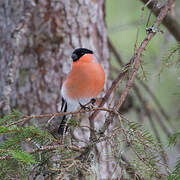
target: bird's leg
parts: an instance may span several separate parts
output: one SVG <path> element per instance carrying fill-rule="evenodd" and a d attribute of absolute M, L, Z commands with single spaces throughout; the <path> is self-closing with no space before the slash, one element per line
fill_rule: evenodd
<path fill-rule="evenodd" d="M 81 108 L 81 109 L 86 110 L 90 110 L 90 108 L 86 105 L 90 104 L 88 103 L 84 105 L 79 102 L 79 104 Z"/>
<path fill-rule="evenodd" d="M 96 99 L 94 98 L 93 97 L 90 101 L 91 104 L 94 105 L 95 105 Z"/>
<path fill-rule="evenodd" d="M 82 109 L 87 110 L 85 109 L 90 110 L 91 108 L 92 107 L 87 105 L 91 104 L 93 107 L 96 101 L 95 97 L 94 99 L 93 97 L 89 102 L 83 105 L 79 102 L 79 104 L 81 108 Z"/>

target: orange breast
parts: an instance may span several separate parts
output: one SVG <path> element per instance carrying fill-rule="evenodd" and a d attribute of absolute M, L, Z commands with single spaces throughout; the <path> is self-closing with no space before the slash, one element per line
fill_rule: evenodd
<path fill-rule="evenodd" d="M 78 62 L 73 63 L 71 72 L 69 74 L 67 80 L 66 80 L 64 85 L 66 93 L 70 98 L 75 99 L 87 98 L 96 97 L 103 89 L 105 81 L 105 74 L 103 69 L 101 65 L 97 63 L 93 62 L 85 62 L 79 61 L 81 62 L 76 61 Z"/>

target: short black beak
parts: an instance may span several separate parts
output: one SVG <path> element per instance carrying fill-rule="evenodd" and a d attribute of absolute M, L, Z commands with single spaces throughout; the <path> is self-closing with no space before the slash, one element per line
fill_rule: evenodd
<path fill-rule="evenodd" d="M 73 61 L 77 61 L 78 59 L 78 57 L 74 52 L 71 57 L 72 57 Z"/>

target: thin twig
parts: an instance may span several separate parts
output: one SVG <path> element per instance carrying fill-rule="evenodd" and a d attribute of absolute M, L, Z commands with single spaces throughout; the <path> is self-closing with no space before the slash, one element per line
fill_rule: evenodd
<path fill-rule="evenodd" d="M 92 107 L 94 108 L 83 110 L 81 109 L 77 111 L 73 112 L 63 112 L 55 113 L 45 114 L 37 115 L 25 116 L 25 117 L 21 119 L 6 125 L 6 127 L 8 127 L 21 123 L 23 123 L 32 119 L 50 118 L 55 117 L 67 115 L 79 114 L 93 111 L 105 111 L 112 112 L 110 111 L 112 110 L 101 107 Z"/>
<path fill-rule="evenodd" d="M 180 41 L 180 24 L 178 24 L 177 20 L 170 15 L 165 15 L 167 16 L 163 19 L 162 23 L 169 31 L 174 37 L 177 41 Z M 155 1 L 152 1 L 146 6 L 156 15 L 154 16 L 158 16 L 161 10 L 161 8 L 157 6 Z M 167 6 L 170 8 L 171 8 L 175 1 L 176 0 L 174 0 Z M 150 0 L 139 0 L 145 4 Z"/>
<path fill-rule="evenodd" d="M 63 148 L 66 146 L 62 145 L 61 145 L 57 144 L 59 145 L 46 146 L 36 149 L 33 150 L 28 153 L 32 154 L 43 151 L 49 151 L 54 150 L 58 148 Z M 70 149 L 74 151 L 80 152 L 84 152 L 84 150 L 85 149 L 74 146 L 68 146 L 68 149 Z"/>
<path fill-rule="evenodd" d="M 142 53 L 145 49 L 149 42 L 156 33 L 156 31 L 151 31 L 153 32 L 149 32 L 146 37 L 142 42 L 136 54 L 134 59 L 134 63 L 133 72 L 127 83 L 125 88 L 120 98 L 119 102 L 116 107 L 116 109 L 119 109 L 123 103 L 130 89 L 131 88 L 135 78 L 138 70 L 139 68 L 140 62 L 140 58 Z M 154 24 L 154 27 L 157 28 L 158 28 L 162 21 L 165 17 L 167 14 L 169 10 L 169 6 L 170 8 L 172 3 L 173 4 L 175 0 L 169 0 L 167 4 L 161 9 L 160 13 L 157 18 Z"/>
<path fill-rule="evenodd" d="M 120 80 L 127 74 L 128 70 L 127 68 L 126 70 L 120 73 L 119 74 L 115 80 L 113 81 L 111 86 L 107 91 L 104 97 L 103 97 L 101 102 L 98 107 L 99 107 L 99 108 L 104 106 L 105 102 L 106 103 L 114 89 L 117 85 Z M 97 116 L 98 112 L 99 111 L 95 111 L 89 118 L 90 122 L 91 121 Z"/>
<path fill-rule="evenodd" d="M 136 35 L 136 38 L 134 46 L 134 55 L 136 55 L 137 50 L 137 46 L 139 34 L 140 28 L 143 20 L 144 14 L 144 6 L 141 10 L 141 15 L 138 23 Z"/>
<path fill-rule="evenodd" d="M 160 103 L 156 97 L 153 93 L 151 89 L 137 76 L 136 77 L 137 80 L 140 84 L 147 92 L 151 97 L 159 110 L 162 115 L 168 123 L 173 131 L 174 129 L 175 131 L 175 128 L 173 124 L 171 123 L 169 115 L 167 114 Z M 120 72 L 119 69 L 115 68 L 117 67 L 111 66 L 111 68 L 114 72 L 118 73 Z M 118 58 L 119 57 L 115 55 L 118 61 L 119 61 Z M 112 52 L 114 53 L 113 50 Z M 167 130 L 166 132 L 168 132 Z M 123 62 L 122 63 L 123 65 Z"/>

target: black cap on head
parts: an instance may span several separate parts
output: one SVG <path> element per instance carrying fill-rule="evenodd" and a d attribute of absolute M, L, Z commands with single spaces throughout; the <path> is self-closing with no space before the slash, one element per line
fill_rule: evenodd
<path fill-rule="evenodd" d="M 72 54 L 72 56 L 71 56 L 74 62 L 76 61 L 85 54 L 93 54 L 93 51 L 90 50 L 85 48 L 77 48 L 79 49 L 75 49 Z"/>

